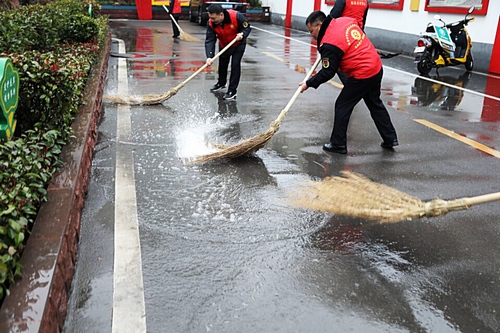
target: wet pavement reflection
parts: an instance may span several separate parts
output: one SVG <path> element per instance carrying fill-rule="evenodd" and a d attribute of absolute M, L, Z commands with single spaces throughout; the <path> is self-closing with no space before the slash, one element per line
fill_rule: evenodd
<path fill-rule="evenodd" d="M 287 196 L 302 181 L 336 175 L 342 170 L 354 171 L 423 199 L 469 196 L 500 190 L 499 160 L 414 123 L 412 118 L 426 118 L 498 149 L 500 144 L 498 101 L 386 69 L 382 95 L 397 129 L 401 145 L 395 152 L 380 149 L 380 140 L 365 105 L 359 104 L 352 115 L 349 133 L 349 155 L 335 156 L 324 153 L 320 147 L 330 135 L 333 119 L 333 103 L 341 90 L 332 84 L 302 94 L 269 145 L 253 156 L 198 165 L 184 165 L 184 158 L 212 151 L 204 142 L 232 144 L 264 131 L 286 104 L 317 55 L 308 34 L 275 26 L 255 24 L 280 36 L 253 29 L 242 64 L 242 77 L 236 102 L 223 101 L 221 93 L 208 92 L 218 76 L 215 64 L 162 105 L 132 108 L 132 138 L 127 146 L 134 152 L 136 184 L 148 332 L 439 332 L 500 331 L 500 304 L 495 298 L 500 292 L 499 206 L 495 204 L 430 220 L 385 225 L 288 207 Z M 96 216 L 112 221 L 114 214 L 101 208 L 113 204 L 113 195 L 93 194 L 92 189 L 103 185 L 113 189 L 112 161 L 116 142 L 116 105 L 103 105 L 104 118 L 99 129 L 101 138 L 93 168 L 93 179 L 83 218 L 82 245 L 65 331 L 83 333 L 88 326 L 103 332 L 110 331 L 109 304 L 113 292 L 107 267 L 93 277 L 83 273 L 96 265 L 84 242 L 110 242 L 96 231 L 90 241 L 84 234 Z M 172 41 L 166 22 L 111 21 L 113 36 L 124 40 L 129 53 L 145 54 L 145 58 L 128 58 L 129 91 L 135 94 L 164 92 L 182 80 L 204 63 L 204 44 Z M 450 70 L 431 75 L 432 79 L 469 89 L 485 83 L 478 75 Z M 116 92 L 116 59 L 110 58 L 107 93 Z M 188 33 L 202 39 L 205 31 L 194 24 L 182 23 Z M 404 58 L 383 63 L 409 70 L 414 64 Z M 103 249 L 99 255 L 107 263 L 113 254 Z M 101 285 L 98 290 L 88 290 L 94 284 Z M 104 297 L 103 306 L 95 304 Z"/>

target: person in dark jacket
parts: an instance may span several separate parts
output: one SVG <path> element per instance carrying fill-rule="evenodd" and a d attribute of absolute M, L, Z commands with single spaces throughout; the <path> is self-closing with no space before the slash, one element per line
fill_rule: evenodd
<path fill-rule="evenodd" d="M 330 13 L 331 18 L 348 17 L 354 18 L 357 22 L 358 25 L 363 31 L 365 27 L 367 14 L 369 6 L 368 5 L 368 0 L 336 0 L 335 4 Z"/>
<path fill-rule="evenodd" d="M 244 15 L 239 12 L 230 9 L 226 10 L 217 4 L 213 4 L 208 7 L 209 18 L 210 18 L 206 33 L 205 48 L 207 58 L 206 63 L 210 66 L 213 62 L 213 58 L 215 54 L 215 46 L 217 39 L 219 43 L 219 50 L 221 50 L 230 43 L 236 37 L 238 41 L 219 57 L 219 61 L 218 82 L 209 90 L 216 91 L 225 88 L 227 81 L 227 69 L 231 58 L 231 73 L 229 86 L 227 92 L 223 98 L 227 100 L 235 100 L 237 95 L 237 89 L 241 75 L 241 62 L 246 46 L 246 39 L 250 33 L 251 29 L 247 19 Z"/>
<path fill-rule="evenodd" d="M 336 101 L 334 125 L 330 141 L 322 147 L 325 151 L 343 154 L 347 154 L 347 130 L 350 117 L 356 104 L 363 99 L 371 114 L 373 120 L 383 140 L 381 147 L 391 149 L 398 144 L 397 135 L 388 113 L 380 98 L 381 90 L 381 83 L 383 72 L 382 63 L 375 48 L 358 25 L 355 19 L 347 17 L 336 18 L 328 17 L 321 11 L 315 11 L 309 15 L 306 21 L 307 27 L 311 34 L 317 41 L 322 61 L 322 69 L 308 81 L 299 83 L 302 92 L 311 87 L 316 88 L 334 77 L 338 69 L 347 74 L 349 78 Z"/>
<path fill-rule="evenodd" d="M 176 22 L 178 22 L 181 16 L 182 11 L 181 4 L 181 0 L 170 0 L 169 9 L 169 11 L 171 15 Z M 180 31 L 174 21 L 172 19 L 173 36 L 171 37 L 175 38 L 179 38 Z"/>

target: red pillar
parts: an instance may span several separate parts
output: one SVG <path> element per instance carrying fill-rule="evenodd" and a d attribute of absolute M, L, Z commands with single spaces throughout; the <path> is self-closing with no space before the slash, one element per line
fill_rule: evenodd
<path fill-rule="evenodd" d="M 291 27 L 292 10 L 292 6 L 293 0 L 287 0 L 287 4 L 286 15 L 285 27 Z"/>
<path fill-rule="evenodd" d="M 495 41 L 493 46 L 493 50 L 490 62 L 490 66 L 489 71 L 495 73 L 500 74 L 500 16 L 499 18 L 499 22 L 497 26 L 497 29 Z"/>
<path fill-rule="evenodd" d="M 152 5 L 151 0 L 135 0 L 137 10 L 138 14 L 138 18 L 141 20 L 151 20 L 152 18 Z"/>
<path fill-rule="evenodd" d="M 500 119 L 500 101 L 485 97 L 484 100 L 483 108 L 481 117 L 481 121 L 486 122 L 498 122 Z M 497 97 L 500 97 L 500 79 L 493 77 L 489 76 L 487 80 L 485 94 Z"/>
<path fill-rule="evenodd" d="M 315 0 L 314 3 L 314 11 L 322 10 L 321 9 L 321 0 Z"/>

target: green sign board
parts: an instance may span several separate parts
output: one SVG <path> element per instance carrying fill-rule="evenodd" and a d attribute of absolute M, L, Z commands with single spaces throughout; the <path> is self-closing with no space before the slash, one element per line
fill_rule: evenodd
<path fill-rule="evenodd" d="M 19 74 L 13 65 L 10 59 L 6 58 L 0 58 L 0 139 L 10 140 L 15 130 L 17 122 L 14 118 L 14 115 L 18 105 L 19 95 Z"/>
<path fill-rule="evenodd" d="M 451 37 L 448 31 L 445 27 L 439 27 L 435 25 L 434 26 L 435 30 L 440 44 L 443 48 L 450 51 L 454 51 L 455 50 L 455 46 L 451 39 Z"/>

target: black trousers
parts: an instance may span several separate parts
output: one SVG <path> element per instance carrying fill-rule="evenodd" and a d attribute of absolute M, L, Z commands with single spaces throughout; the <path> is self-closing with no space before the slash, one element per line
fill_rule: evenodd
<path fill-rule="evenodd" d="M 172 19 L 173 36 L 174 37 L 178 37 L 180 33 L 180 32 L 173 20 Z M 174 21 L 178 22 L 181 16 L 181 13 L 176 13 L 178 14 L 171 14 L 171 16 L 176 20 Z"/>
<path fill-rule="evenodd" d="M 345 73 L 340 71 L 339 69 L 337 72 L 337 75 L 341 81 L 344 86 L 349 78 Z"/>
<path fill-rule="evenodd" d="M 237 46 L 229 49 L 219 57 L 219 64 L 218 75 L 219 73 L 218 83 L 221 85 L 225 85 L 227 81 L 227 74 L 229 62 L 231 57 L 231 68 L 230 83 L 228 88 L 228 92 L 232 92 L 236 93 L 239 83 L 241 75 L 241 61 L 246 47 L 246 43 L 242 43 Z"/>
<path fill-rule="evenodd" d="M 359 101 L 363 99 L 371 114 L 373 120 L 384 142 L 391 142 L 397 139 L 396 132 L 386 108 L 380 98 L 381 90 L 381 82 L 383 74 L 382 68 L 379 73 L 367 79 L 357 79 L 350 77 L 347 81 L 335 104 L 335 113 L 334 126 L 330 141 L 333 145 L 345 146 L 347 142 L 347 130 L 350 117 L 354 108 Z"/>

